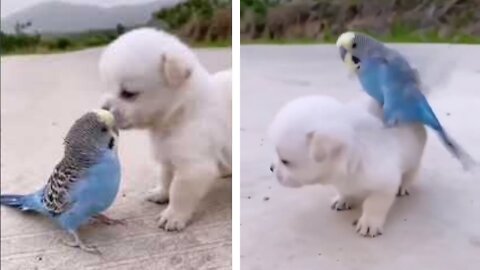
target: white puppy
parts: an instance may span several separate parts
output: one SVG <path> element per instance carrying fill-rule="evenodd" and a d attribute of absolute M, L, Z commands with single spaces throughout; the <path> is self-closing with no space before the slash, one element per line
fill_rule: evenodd
<path fill-rule="evenodd" d="M 189 47 L 170 34 L 152 29 L 142 28 L 126 33 L 110 44 L 102 54 L 99 65 L 101 76 L 115 92 L 104 102 L 104 107 L 113 112 L 121 129 L 139 128 L 148 130 L 153 144 L 154 155 L 161 168 L 160 185 L 147 197 L 150 201 L 161 203 L 169 202 L 168 206 L 159 216 L 159 226 L 167 230 L 181 230 L 186 226 L 199 202 L 207 193 L 215 180 L 231 174 L 231 72 L 227 71 L 211 74 L 202 65 Z"/>
<path fill-rule="evenodd" d="M 387 214 L 396 196 L 408 195 L 408 189 L 417 174 L 426 141 L 426 129 L 421 125 L 409 125 L 393 128 L 385 128 L 379 117 L 380 110 L 374 106 L 366 107 L 343 104 L 329 97 L 311 96 L 297 99 L 287 104 L 276 116 L 270 128 L 270 136 L 276 151 L 276 157 L 272 167 L 279 182 L 286 187 L 297 187 L 314 184 L 326 184 L 333 185 L 339 193 L 332 203 L 332 209 L 339 210 L 351 209 L 353 205 L 363 202 L 362 216 L 356 222 L 356 231 L 362 235 L 374 237 L 381 234 Z"/>

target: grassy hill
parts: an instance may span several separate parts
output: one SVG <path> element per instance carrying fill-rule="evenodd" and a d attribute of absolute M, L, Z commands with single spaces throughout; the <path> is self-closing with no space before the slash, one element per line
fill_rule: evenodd
<path fill-rule="evenodd" d="M 113 28 L 63 33 L 65 32 L 48 33 L 35 31 L 35 22 L 17 22 L 14 27 L 14 34 L 0 32 L 0 54 L 22 54 L 60 52 L 98 46 L 107 44 L 126 31 L 138 27 L 147 26 L 165 29 L 175 34 L 193 46 L 231 46 L 231 2 L 227 0 L 191 0 L 168 8 L 163 8 L 157 11 L 153 10 L 149 20 L 144 24 L 127 27 L 119 23 Z"/>
<path fill-rule="evenodd" d="M 421 0 L 417 1 L 405 0 L 292 0 L 241 0 L 241 32 L 242 42 L 333 42 L 340 33 L 349 30 L 365 31 L 386 41 L 405 42 L 449 42 L 480 43 L 480 0 Z"/>

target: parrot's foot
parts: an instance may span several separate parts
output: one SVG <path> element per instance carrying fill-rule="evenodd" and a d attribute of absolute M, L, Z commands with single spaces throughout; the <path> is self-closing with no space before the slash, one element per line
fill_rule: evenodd
<path fill-rule="evenodd" d="M 158 224 L 159 227 L 162 228 L 167 231 L 180 231 L 184 229 L 186 227 L 189 217 L 180 213 L 177 212 L 179 211 L 175 211 L 169 206 L 160 214 Z"/>
<path fill-rule="evenodd" d="M 339 195 L 336 197 L 335 197 L 331 205 L 331 209 L 334 210 L 338 211 L 351 210 L 352 208 L 352 202 L 347 198 L 343 196 Z"/>
<path fill-rule="evenodd" d="M 409 196 L 410 194 L 408 188 L 402 185 L 399 188 L 397 193 L 396 196 L 399 197 Z"/>
<path fill-rule="evenodd" d="M 81 241 L 77 233 L 75 232 L 70 232 L 74 238 L 74 240 L 73 241 L 63 240 L 62 241 L 63 244 L 67 246 L 72 247 L 78 248 L 88 253 L 99 255 L 103 255 L 102 254 L 95 245 L 87 245 Z"/>
<path fill-rule="evenodd" d="M 146 198 L 147 200 L 148 201 L 153 202 L 159 204 L 164 204 L 168 203 L 169 199 L 169 197 L 168 190 L 165 189 L 161 187 L 158 187 L 150 191 Z"/>
<path fill-rule="evenodd" d="M 384 122 L 385 122 L 385 126 L 388 128 L 392 128 L 397 126 L 399 123 L 398 119 L 385 119 Z"/>
<path fill-rule="evenodd" d="M 108 217 L 108 216 L 101 214 L 97 214 L 99 215 L 96 215 L 91 218 L 93 224 L 94 223 L 101 223 L 107 225 L 126 225 L 124 220 L 122 219 L 114 219 Z"/>

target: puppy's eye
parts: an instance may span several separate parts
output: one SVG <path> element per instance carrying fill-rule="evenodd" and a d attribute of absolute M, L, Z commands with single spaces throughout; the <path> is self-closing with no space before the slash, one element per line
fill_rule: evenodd
<path fill-rule="evenodd" d="M 102 127 L 101 131 L 104 133 L 106 133 L 108 131 L 107 127 Z"/>
<path fill-rule="evenodd" d="M 287 160 L 283 159 L 282 158 L 281 163 L 286 166 L 290 165 L 290 162 Z"/>
<path fill-rule="evenodd" d="M 139 94 L 138 92 L 134 92 L 126 90 L 127 89 L 122 88 L 120 92 L 120 97 L 126 100 L 132 100 L 136 98 Z"/>

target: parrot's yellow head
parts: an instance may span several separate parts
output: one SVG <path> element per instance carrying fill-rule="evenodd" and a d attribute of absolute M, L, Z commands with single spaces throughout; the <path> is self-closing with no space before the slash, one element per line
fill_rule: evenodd
<path fill-rule="evenodd" d="M 72 159 L 86 164 L 95 161 L 98 156 L 108 150 L 117 152 L 117 149 L 119 134 L 114 115 L 110 112 L 106 110 L 91 110 L 83 115 L 74 122 L 67 134 L 64 140 L 65 150 L 65 156 L 71 157 Z"/>
<path fill-rule="evenodd" d="M 113 114 L 110 111 L 102 109 L 95 109 L 97 110 L 93 110 L 93 111 L 97 116 L 100 122 L 104 123 L 108 128 L 109 129 L 111 134 L 116 138 L 118 137 L 119 133 L 118 129 L 115 122 L 115 118 Z"/>
<path fill-rule="evenodd" d="M 342 61 L 346 64 L 347 68 L 353 73 L 357 73 L 360 66 L 360 62 L 358 57 L 354 56 L 354 51 L 358 49 L 356 41 L 356 33 L 352 32 L 346 32 L 341 34 L 337 40 L 336 45 L 339 50 Z"/>
<path fill-rule="evenodd" d="M 113 115 L 110 111 L 101 109 L 95 109 L 97 110 L 93 110 L 93 111 L 97 116 L 100 121 L 104 123 L 109 127 L 111 128 L 115 126 L 115 119 Z"/>

